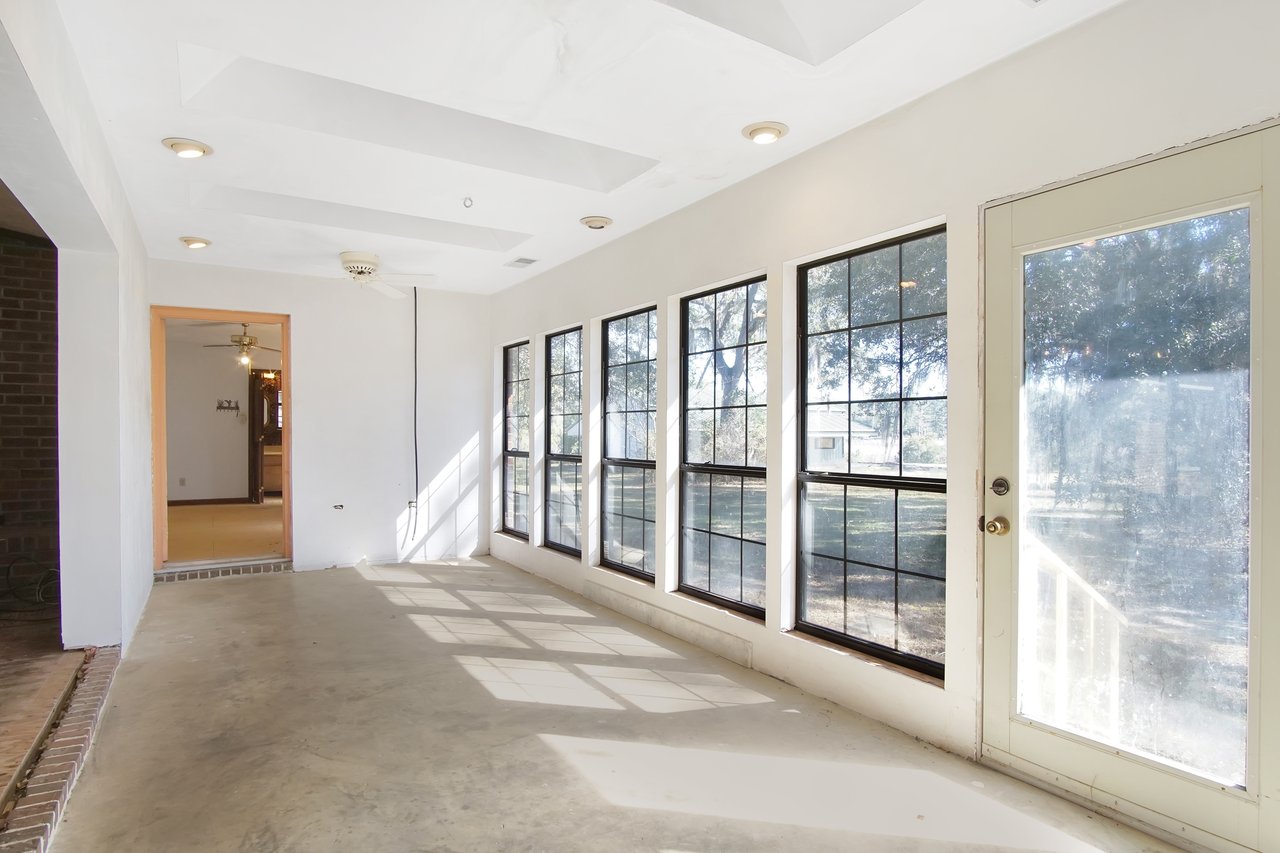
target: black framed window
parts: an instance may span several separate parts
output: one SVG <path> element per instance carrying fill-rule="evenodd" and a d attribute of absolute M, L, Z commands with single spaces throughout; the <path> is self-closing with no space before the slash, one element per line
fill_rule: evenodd
<path fill-rule="evenodd" d="M 602 564 L 651 578 L 654 574 L 656 553 L 656 493 L 655 450 L 657 395 L 657 311 L 654 307 L 607 320 L 603 324 L 604 449 L 602 464 Z"/>
<path fill-rule="evenodd" d="M 801 464 L 799 514 L 798 628 L 941 677 L 945 653 L 945 564 L 947 387 L 946 234 L 941 228 L 810 264 L 799 270 Z"/>
<path fill-rule="evenodd" d="M 679 589 L 763 618 L 765 602 L 766 453 L 767 435 L 766 417 L 767 369 L 766 315 L 767 291 L 765 279 L 756 279 L 685 299 L 681 303 L 683 452 L 681 466 L 681 532 Z"/>
<path fill-rule="evenodd" d="M 581 554 L 580 533 L 580 490 L 582 463 L 582 363 L 581 354 L 582 332 L 579 328 L 548 336 L 546 341 L 547 387 L 546 393 L 547 429 L 544 530 L 544 541 L 548 546 L 577 555 Z"/>
<path fill-rule="evenodd" d="M 526 342 L 505 346 L 503 353 L 504 416 L 503 477 L 503 531 L 524 538 L 528 538 L 529 485 L 530 367 L 530 344 Z"/>

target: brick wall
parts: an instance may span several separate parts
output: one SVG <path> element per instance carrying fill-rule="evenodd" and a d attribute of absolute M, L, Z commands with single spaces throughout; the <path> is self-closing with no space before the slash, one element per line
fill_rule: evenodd
<path fill-rule="evenodd" d="M 57 379 L 57 264 L 55 247 L 48 240 L 0 229 L 0 539 L 0 568 L 9 561 L 5 554 L 24 553 L 52 567 L 58 563 Z"/>

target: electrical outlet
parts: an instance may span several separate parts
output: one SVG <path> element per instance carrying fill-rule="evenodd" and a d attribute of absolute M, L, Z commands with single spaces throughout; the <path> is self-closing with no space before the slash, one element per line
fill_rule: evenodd
<path fill-rule="evenodd" d="M 178 485 L 181 486 L 186 486 L 186 478 L 184 477 L 180 477 L 178 481 Z"/>

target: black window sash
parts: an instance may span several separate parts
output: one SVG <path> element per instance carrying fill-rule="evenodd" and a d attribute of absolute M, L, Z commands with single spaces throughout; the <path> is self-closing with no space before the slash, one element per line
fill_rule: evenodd
<path fill-rule="evenodd" d="M 520 381 L 529 382 L 529 376 L 522 379 L 512 379 L 510 372 L 509 352 L 516 349 L 530 346 L 528 341 L 503 346 L 503 455 L 502 478 L 502 532 L 528 541 L 529 537 L 528 531 L 521 531 L 507 526 L 509 482 L 507 472 L 509 466 L 507 460 L 521 458 L 526 459 L 526 487 L 528 487 L 531 473 L 528 469 L 529 452 L 509 449 L 509 422 L 510 408 L 506 397 L 508 388 Z M 526 525 L 530 508 L 528 502 L 530 496 L 526 494 Z M 515 507 L 511 507 L 513 516 Z"/>
<path fill-rule="evenodd" d="M 551 485 L 550 462 L 576 463 L 579 471 L 579 489 L 581 489 L 582 456 L 551 452 L 551 419 L 554 414 L 551 410 L 551 382 L 554 377 L 576 373 L 580 376 L 579 386 L 578 415 L 581 430 L 583 402 L 581 381 L 582 371 L 582 353 L 581 348 L 583 327 L 579 326 L 546 336 L 545 355 L 546 404 L 545 409 L 545 449 L 546 469 L 544 477 L 543 545 L 573 556 L 581 557 L 581 550 L 552 540 L 550 533 L 550 513 L 546 510 L 550 503 Z M 551 353 L 554 339 L 575 333 L 579 335 L 579 355 L 577 369 L 572 371 L 564 370 L 559 374 L 553 374 Z M 582 539 L 581 520 L 581 491 L 579 491 L 578 514 L 579 527 L 578 540 Z"/>
<path fill-rule="evenodd" d="M 798 483 L 806 483 L 865 487 L 946 494 L 947 479 L 829 472 L 810 469 L 808 465 L 808 341 L 811 336 L 808 327 L 808 274 L 812 269 L 893 246 L 899 247 L 899 271 L 901 271 L 901 246 L 912 241 L 946 233 L 945 225 L 824 258 L 797 268 L 798 362 L 798 404 L 797 459 L 799 464 Z M 941 679 L 945 676 L 945 664 L 804 621 L 799 618 L 798 604 L 806 599 L 804 577 L 799 568 L 803 559 L 802 542 L 804 501 L 796 500 L 796 572 L 797 630 L 871 655 Z M 898 319 L 827 330 L 818 334 L 847 333 L 860 329 L 892 324 L 901 326 L 903 322 L 949 316 L 945 311 L 903 319 L 901 307 L 902 295 L 900 291 Z M 838 401 L 832 405 L 845 405 L 861 402 L 903 402 L 900 386 L 898 398 L 860 401 L 856 400 Z M 913 397 L 909 400 L 947 400 L 948 397 Z M 895 574 L 913 575 L 917 573 L 895 567 Z M 899 340 L 899 371 L 902 363 L 901 334 Z M 895 556 L 899 544 L 895 534 Z"/>
<path fill-rule="evenodd" d="M 607 502 L 604 498 L 609 468 L 629 468 L 654 470 L 656 476 L 656 460 L 608 456 L 609 438 L 607 401 L 609 390 L 608 384 L 609 370 L 609 326 L 617 322 L 625 322 L 632 317 L 645 316 L 656 311 L 655 305 L 605 319 L 601 323 L 601 378 L 602 458 L 600 492 L 600 565 L 653 582 L 656 577 L 656 566 L 654 572 L 649 572 L 611 560 L 606 555 L 606 528 Z M 656 364 L 656 355 L 643 361 Z M 624 362 L 629 365 L 642 362 Z M 655 483 L 655 505 L 657 496 Z"/>
<path fill-rule="evenodd" d="M 688 395 L 689 322 L 688 307 L 691 301 L 738 289 L 749 292 L 750 286 L 759 283 L 767 283 L 767 277 L 762 276 L 743 281 L 735 282 L 689 296 L 681 299 L 680 361 L 681 460 L 679 475 L 679 533 L 677 544 L 677 589 L 682 593 L 761 619 L 766 616 L 763 608 L 684 584 L 685 536 L 684 518 L 686 505 L 685 483 L 687 474 L 703 474 L 755 479 L 767 481 L 765 466 L 735 466 L 710 463 L 691 463 L 687 462 Z M 766 405 L 744 405 L 703 407 L 697 411 L 718 412 L 727 409 L 767 409 Z M 713 328 L 712 348 L 698 353 L 717 353 L 723 350 L 716 345 Z M 741 548 L 744 542 L 756 542 L 740 536 L 732 537 L 722 534 L 714 535 L 737 539 Z M 748 318 L 744 316 L 744 336 L 748 334 Z M 743 347 L 751 346 L 744 337 Z M 755 344 L 768 344 L 767 338 Z M 739 529 L 740 534 L 742 521 L 740 508 Z M 713 430 L 716 419 L 713 413 Z"/>

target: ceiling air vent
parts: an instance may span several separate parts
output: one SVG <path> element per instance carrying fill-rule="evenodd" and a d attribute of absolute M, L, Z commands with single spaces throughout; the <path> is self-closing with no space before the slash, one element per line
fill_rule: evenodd
<path fill-rule="evenodd" d="M 506 266 L 516 268 L 525 268 L 537 262 L 536 259 L 521 257 L 512 260 L 506 263 Z"/>

